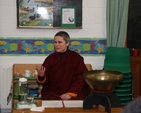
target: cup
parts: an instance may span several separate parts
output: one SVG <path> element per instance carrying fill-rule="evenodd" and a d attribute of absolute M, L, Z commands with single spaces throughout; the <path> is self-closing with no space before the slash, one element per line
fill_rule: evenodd
<path fill-rule="evenodd" d="M 33 104 L 34 102 L 34 96 L 33 95 L 29 95 L 28 94 L 27 99 L 28 104 Z"/>
<path fill-rule="evenodd" d="M 136 49 L 132 49 L 132 56 L 138 56 L 138 50 Z"/>
<path fill-rule="evenodd" d="M 25 77 L 30 77 L 31 73 L 29 70 L 25 70 Z"/>

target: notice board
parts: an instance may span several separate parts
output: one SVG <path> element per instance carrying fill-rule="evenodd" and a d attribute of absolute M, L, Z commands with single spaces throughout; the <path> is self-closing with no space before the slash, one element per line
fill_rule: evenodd
<path fill-rule="evenodd" d="M 17 28 L 63 28 L 82 28 L 82 0 L 17 0 Z"/>

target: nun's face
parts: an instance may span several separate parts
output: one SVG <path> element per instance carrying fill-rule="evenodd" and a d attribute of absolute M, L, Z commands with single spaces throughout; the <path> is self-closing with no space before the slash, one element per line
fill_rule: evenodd
<path fill-rule="evenodd" d="M 61 53 L 66 51 L 69 45 L 69 41 L 68 43 L 63 39 L 64 38 L 60 36 L 56 36 L 54 39 L 54 47 L 56 52 L 60 52 Z"/>

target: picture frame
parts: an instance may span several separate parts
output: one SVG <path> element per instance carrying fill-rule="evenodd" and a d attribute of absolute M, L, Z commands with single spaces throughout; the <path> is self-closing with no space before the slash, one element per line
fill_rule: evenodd
<path fill-rule="evenodd" d="M 61 27 L 76 27 L 76 7 L 74 6 L 65 6 L 61 7 Z"/>
<path fill-rule="evenodd" d="M 52 28 L 53 26 L 53 0 L 19 0 L 15 1 L 17 2 L 17 28 Z"/>

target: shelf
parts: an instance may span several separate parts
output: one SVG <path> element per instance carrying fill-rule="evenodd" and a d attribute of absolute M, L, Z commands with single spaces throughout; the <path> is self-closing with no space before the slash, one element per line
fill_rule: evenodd
<path fill-rule="evenodd" d="M 36 80 L 36 78 L 27 78 L 27 80 Z M 15 80 L 19 80 L 19 77 L 15 77 L 17 78 L 12 78 Z"/>
<path fill-rule="evenodd" d="M 18 99 L 18 96 L 13 96 L 13 99 Z M 34 99 L 42 99 L 39 97 L 34 97 Z"/>
<path fill-rule="evenodd" d="M 131 56 L 130 59 L 132 62 L 138 61 L 136 62 L 141 61 L 141 56 L 135 56 L 137 57 Z"/>
<path fill-rule="evenodd" d="M 13 69 L 12 84 L 13 88 L 12 93 L 13 94 L 12 97 L 12 109 L 14 106 L 14 102 L 18 102 L 18 85 L 19 79 L 23 76 L 16 76 L 18 72 L 19 73 L 23 73 L 21 74 L 25 73 L 25 70 L 31 70 L 29 71 L 33 72 L 35 71 L 35 67 L 37 66 L 41 66 L 41 64 L 13 64 Z M 42 100 L 40 99 L 42 98 L 38 97 L 38 94 L 39 86 L 36 80 L 36 78 L 31 76 L 32 77 L 25 77 L 27 80 L 27 85 L 28 83 L 27 88 L 28 88 L 27 91 L 28 95 L 34 95 L 34 101 Z"/>

